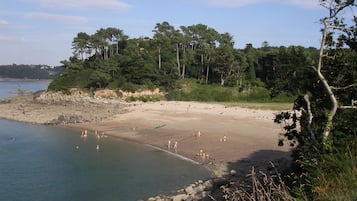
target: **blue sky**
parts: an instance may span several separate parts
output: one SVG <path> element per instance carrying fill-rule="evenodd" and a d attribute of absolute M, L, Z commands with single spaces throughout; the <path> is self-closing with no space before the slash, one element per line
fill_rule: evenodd
<path fill-rule="evenodd" d="M 318 47 L 321 35 L 319 19 L 327 15 L 327 10 L 320 7 L 318 0 L 0 0 L 0 64 L 36 64 L 59 65 L 61 60 L 67 59 L 72 55 L 71 42 L 78 32 L 85 32 L 92 35 L 98 28 L 115 27 L 120 29 L 131 38 L 146 36 L 152 37 L 155 24 L 166 21 L 177 28 L 182 25 L 186 26 L 201 23 L 213 28 L 221 33 L 227 32 L 233 35 L 236 48 L 244 48 L 247 43 L 252 43 L 254 47 L 260 47 L 263 41 L 267 41 L 271 46 L 278 46 L 301 45 L 307 47 L 311 46 Z"/>

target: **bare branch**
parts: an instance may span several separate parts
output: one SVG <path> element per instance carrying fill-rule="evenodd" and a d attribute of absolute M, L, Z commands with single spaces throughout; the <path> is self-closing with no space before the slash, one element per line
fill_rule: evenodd
<path fill-rule="evenodd" d="M 312 121 L 313 117 L 313 115 L 311 111 L 311 105 L 308 94 L 304 95 L 304 99 L 307 104 L 307 108 L 308 118 L 309 119 L 308 122 L 307 128 L 310 134 L 312 140 L 316 143 L 317 143 L 316 137 L 314 133 L 311 128 Z"/>
<path fill-rule="evenodd" d="M 332 89 L 337 90 L 343 90 L 355 87 L 357 87 L 357 84 L 353 84 L 343 87 L 335 87 L 331 86 Z"/>
<path fill-rule="evenodd" d="M 328 25 L 327 28 L 329 29 L 333 29 L 343 31 L 355 31 L 356 29 L 355 28 L 347 27 L 343 27 L 332 25 Z"/>

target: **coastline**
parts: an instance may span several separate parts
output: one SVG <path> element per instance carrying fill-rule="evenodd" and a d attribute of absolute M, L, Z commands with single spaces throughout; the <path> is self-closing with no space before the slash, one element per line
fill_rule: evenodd
<path fill-rule="evenodd" d="M 156 150 L 163 152 L 176 158 L 178 158 L 182 160 L 187 161 L 193 164 L 198 165 L 202 165 L 202 164 L 196 161 L 186 157 L 178 154 L 176 153 L 171 152 L 167 150 L 163 149 L 159 147 L 154 146 L 149 144 L 144 144 L 144 145 Z"/>
<path fill-rule="evenodd" d="M 281 128 L 273 122 L 274 114 L 279 111 L 267 110 L 258 110 L 227 106 L 220 104 L 216 104 L 192 102 L 164 101 L 141 103 L 143 102 L 126 103 L 122 101 L 94 98 L 69 96 L 60 98 L 56 97 L 41 99 L 39 94 L 30 95 L 1 99 L 0 104 L 0 118 L 36 124 L 55 125 L 80 131 L 85 129 L 92 133 L 96 130 L 101 133 L 125 140 L 131 141 L 156 148 L 187 160 L 203 165 L 213 166 L 216 176 L 222 176 L 226 174 L 232 169 L 238 170 L 242 168 L 237 162 L 241 160 L 272 161 L 289 156 L 289 148 L 277 146 Z M 175 152 L 173 146 L 176 141 L 178 145 Z M 168 141 L 172 143 L 168 151 Z"/>
<path fill-rule="evenodd" d="M 279 126 L 273 123 L 274 113 L 279 111 L 265 110 L 257 110 L 235 107 L 230 107 L 220 104 L 215 104 L 192 102 L 165 101 L 144 103 L 136 102 L 128 104 L 121 101 L 111 102 L 105 99 L 95 99 L 96 102 L 91 102 L 86 99 L 82 102 L 75 100 L 70 101 L 61 99 L 57 102 L 51 100 L 47 102 L 39 101 L 37 95 L 27 95 L 3 99 L 0 103 L 1 117 L 5 119 L 36 124 L 55 125 L 73 129 L 104 132 L 109 135 L 123 139 L 160 148 L 166 150 L 169 141 L 178 143 L 177 154 L 202 164 L 206 164 L 210 162 L 219 163 L 233 162 L 247 157 L 256 151 L 263 150 L 290 151 L 286 148 L 278 147 L 277 144 L 281 130 Z M 199 156 L 201 150 L 210 157 L 203 158 Z M 275 156 L 261 157 L 267 160 L 274 160 Z M 196 136 L 199 131 L 201 136 Z"/>
<path fill-rule="evenodd" d="M 98 132 L 116 138 L 141 144 L 166 153 L 176 157 L 207 168 L 212 172 L 214 178 L 220 178 L 231 179 L 232 173 L 236 179 L 245 179 L 252 166 L 262 169 L 267 168 L 271 162 L 284 163 L 289 160 L 290 148 L 277 146 L 281 128 L 273 122 L 274 114 L 280 111 L 268 110 L 258 110 L 208 103 L 170 101 L 148 102 L 134 102 L 129 104 L 117 99 L 106 99 L 98 97 L 92 97 L 77 95 L 45 96 L 36 93 L 29 95 L 0 99 L 0 118 L 35 124 L 52 125 L 80 131 L 87 130 L 91 134 Z M 221 183 L 211 179 L 205 184 L 194 184 L 198 188 L 207 190 L 212 184 Z M 170 140 L 170 148 L 167 146 Z"/>
<path fill-rule="evenodd" d="M 0 77 L 0 81 L 3 82 L 18 82 L 22 81 L 29 82 L 50 82 L 53 80 L 51 79 L 37 79 L 21 78 L 12 78 L 4 77 Z"/>
<path fill-rule="evenodd" d="M 219 104 L 214 104 L 191 102 L 177 102 L 159 101 L 161 102 L 141 103 L 134 103 L 126 107 L 126 112 L 114 116 L 109 119 L 103 121 L 97 122 L 73 124 L 64 125 L 64 127 L 82 130 L 86 129 L 92 133 L 96 130 L 105 134 L 125 140 L 136 142 L 145 145 L 145 144 L 176 154 L 172 147 L 174 142 L 178 142 L 177 154 L 203 165 L 213 166 L 214 171 L 216 176 L 223 176 L 232 169 L 240 169 L 241 167 L 230 165 L 242 160 L 259 161 L 268 163 L 277 159 L 289 157 L 289 148 L 277 146 L 279 135 L 281 128 L 273 123 L 274 113 L 279 111 L 261 110 L 255 110 L 236 107 L 229 107 Z M 201 150 L 207 155 L 204 159 L 199 155 Z M 168 150 L 168 141 L 171 141 L 171 150 Z M 200 138 L 196 135 L 199 130 L 201 134 Z M 226 135 L 226 141 L 222 140 Z"/>

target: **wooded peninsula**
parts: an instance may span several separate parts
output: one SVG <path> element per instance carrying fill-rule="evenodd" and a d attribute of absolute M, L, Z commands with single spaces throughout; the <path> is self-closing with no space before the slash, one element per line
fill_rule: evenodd
<path fill-rule="evenodd" d="M 252 180 L 245 183 L 241 181 L 220 183 L 217 200 L 302 200 L 357 200 L 357 112 L 357 17 L 353 12 L 357 7 L 355 0 L 320 0 L 321 6 L 328 10 L 328 15 L 321 19 L 321 46 L 317 48 L 297 46 L 282 47 L 273 47 L 265 40 L 259 48 L 247 43 L 244 49 L 235 48 L 233 37 L 230 33 L 220 33 L 213 28 L 203 24 L 175 27 L 166 22 L 157 23 L 153 30 L 153 37 L 130 38 L 117 28 L 102 28 L 91 34 L 80 32 L 74 37 L 72 42 L 73 56 L 61 63 L 65 66 L 65 71 L 51 82 L 48 88 L 49 93 L 59 91 L 69 94 L 73 88 L 78 88 L 93 95 L 99 89 L 111 89 L 118 93 L 158 89 L 164 96 L 157 97 L 153 95 L 128 98 L 129 101 L 141 100 L 145 102 L 160 100 L 220 102 L 265 102 L 294 103 L 292 110 L 281 112 L 275 115 L 274 122 L 281 125 L 280 139 L 277 144 L 291 147 L 291 163 L 287 169 L 280 173 L 264 174 L 259 178 L 253 169 L 250 175 Z M 167 104 L 154 106 L 167 113 Z M 215 117 L 206 127 L 217 124 Z M 184 108 L 188 113 L 191 104 Z M 266 136 L 266 130 L 258 133 Z M 140 115 L 146 112 L 141 108 Z M 221 109 L 219 115 L 223 116 Z"/>
<path fill-rule="evenodd" d="M 51 83 L 49 87 L 50 90 L 67 90 L 74 87 L 93 89 L 102 88 L 121 89 L 125 91 L 132 91 L 159 88 L 168 93 L 166 98 L 174 100 L 221 101 L 253 100 L 258 101 L 292 101 L 298 93 L 296 86 L 310 73 L 305 69 L 318 60 L 318 50 L 312 47 L 306 48 L 301 46 L 279 47 L 271 47 L 267 41 L 262 43 L 262 47 L 256 48 L 249 44 L 243 49 L 235 49 L 233 38 L 229 33 L 220 33 L 207 25 L 199 24 L 188 26 L 181 26 L 177 29 L 167 22 L 156 23 L 153 38 L 143 37 L 130 39 L 122 30 L 115 28 L 103 28 L 91 35 L 80 31 L 72 41 L 73 56 L 62 62 L 66 67 L 65 73 Z M 279 98 L 271 99 L 282 94 Z"/>

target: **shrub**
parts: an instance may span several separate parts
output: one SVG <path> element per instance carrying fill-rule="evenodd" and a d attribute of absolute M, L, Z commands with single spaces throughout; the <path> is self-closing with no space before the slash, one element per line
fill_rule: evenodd
<path fill-rule="evenodd" d="M 242 185 L 238 183 L 233 186 L 226 185 L 221 187 L 223 194 L 223 198 L 227 201 L 231 201 L 258 200 L 281 201 L 290 201 L 294 199 L 290 194 L 287 187 L 277 172 L 271 175 L 263 172 L 256 173 L 254 167 L 253 167 L 249 176 L 252 183 L 248 185 L 243 183 Z"/>

